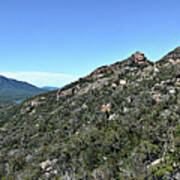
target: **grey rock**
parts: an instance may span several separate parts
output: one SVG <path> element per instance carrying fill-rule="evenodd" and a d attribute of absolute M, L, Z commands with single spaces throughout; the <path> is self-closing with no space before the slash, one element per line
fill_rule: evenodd
<path fill-rule="evenodd" d="M 175 174 L 175 180 L 180 180 L 180 172 L 179 172 Z"/>
<path fill-rule="evenodd" d="M 8 155 L 10 156 L 14 156 L 15 154 L 19 152 L 19 149 L 14 149 L 10 151 L 9 151 Z"/>

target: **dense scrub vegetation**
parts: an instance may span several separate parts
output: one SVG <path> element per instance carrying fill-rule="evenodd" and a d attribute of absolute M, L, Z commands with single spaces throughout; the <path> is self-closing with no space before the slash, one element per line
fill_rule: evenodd
<path fill-rule="evenodd" d="M 54 91 L 34 97 L 26 101 L 19 105 L 11 106 L 6 110 L 0 111 L 0 179 L 7 180 L 13 179 L 32 180 L 40 179 L 77 180 L 89 180 L 93 179 L 102 180 L 119 180 L 123 179 L 140 180 L 146 179 L 150 180 L 163 179 L 180 179 L 180 63 L 178 59 L 180 54 L 179 48 L 172 52 L 177 55 L 169 58 L 165 55 L 165 59 L 156 63 L 152 63 L 145 59 L 142 63 L 134 62 L 134 56 L 110 66 L 114 68 L 110 73 L 108 67 L 95 71 L 89 78 L 83 78 L 78 81 L 68 85 L 58 91 Z"/>

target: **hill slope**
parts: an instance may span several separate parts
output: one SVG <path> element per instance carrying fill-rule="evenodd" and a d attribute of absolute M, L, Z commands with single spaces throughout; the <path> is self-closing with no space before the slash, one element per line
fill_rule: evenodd
<path fill-rule="evenodd" d="M 174 56 L 166 56 L 155 64 L 147 60 L 142 53 L 138 52 L 122 62 L 118 62 L 110 66 L 104 66 L 97 69 L 89 75 L 56 91 L 49 92 L 32 98 L 19 105 L 9 107 L 7 111 L 2 110 L 0 114 L 0 179 L 13 179 L 31 180 L 42 179 L 77 180 L 81 179 L 86 180 L 136 179 L 140 180 L 145 179 L 171 179 L 178 180 L 180 177 L 180 74 L 180 60 Z M 171 54 L 177 54 L 177 49 L 171 52 Z"/>
<path fill-rule="evenodd" d="M 12 79 L 7 78 L 3 76 L 0 76 L 0 103 L 11 102 L 16 101 L 14 100 L 19 100 L 29 98 L 27 97 L 33 96 L 39 94 L 43 92 L 45 92 L 46 91 L 30 84 Z"/>

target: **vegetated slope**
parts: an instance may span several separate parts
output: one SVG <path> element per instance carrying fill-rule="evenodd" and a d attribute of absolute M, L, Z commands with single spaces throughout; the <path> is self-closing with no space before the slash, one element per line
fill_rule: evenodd
<path fill-rule="evenodd" d="M 3 103 L 12 102 L 16 100 L 22 100 L 27 98 L 31 96 L 33 96 L 39 94 L 43 92 L 45 92 L 45 90 L 32 85 L 25 82 L 19 81 L 13 79 L 7 78 L 3 76 L 0 76 L 0 103 Z"/>
<path fill-rule="evenodd" d="M 10 107 L 7 111 L 2 111 L 0 115 L 0 178 L 4 180 L 14 179 L 31 180 L 42 179 L 77 180 L 81 179 L 85 180 L 98 179 L 96 180 L 127 179 L 135 179 L 139 180 L 146 179 L 173 179 L 178 180 L 180 176 L 180 62 L 179 58 L 180 54 L 176 56 L 167 56 L 157 63 L 152 63 L 146 59 L 142 53 L 138 52 L 122 62 L 118 62 L 110 66 L 105 66 L 97 69 L 88 76 L 66 86 L 58 91 L 54 91 L 40 95 L 28 100 L 22 104 Z M 177 54 L 179 48 L 169 54 Z"/>

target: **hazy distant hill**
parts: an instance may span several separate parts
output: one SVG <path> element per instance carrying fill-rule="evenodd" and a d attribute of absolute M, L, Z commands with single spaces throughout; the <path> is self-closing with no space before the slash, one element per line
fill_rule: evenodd
<path fill-rule="evenodd" d="M 109 66 L 105 66 L 98 68 L 89 75 L 58 90 L 53 91 L 41 94 L 31 98 L 20 104 L 7 107 L 0 107 L 0 179 L 7 180 L 98 180 L 180 180 L 180 47 L 164 56 L 160 61 L 155 63 L 148 61 L 143 53 L 137 52 L 127 59 Z"/>
<path fill-rule="evenodd" d="M 19 81 L 13 79 L 7 78 L 3 76 L 0 75 L 0 103 L 11 102 L 15 101 L 16 100 L 20 100 L 28 98 L 28 97 L 36 95 L 46 91 L 48 90 L 42 89 L 32 85 L 25 82 Z"/>

